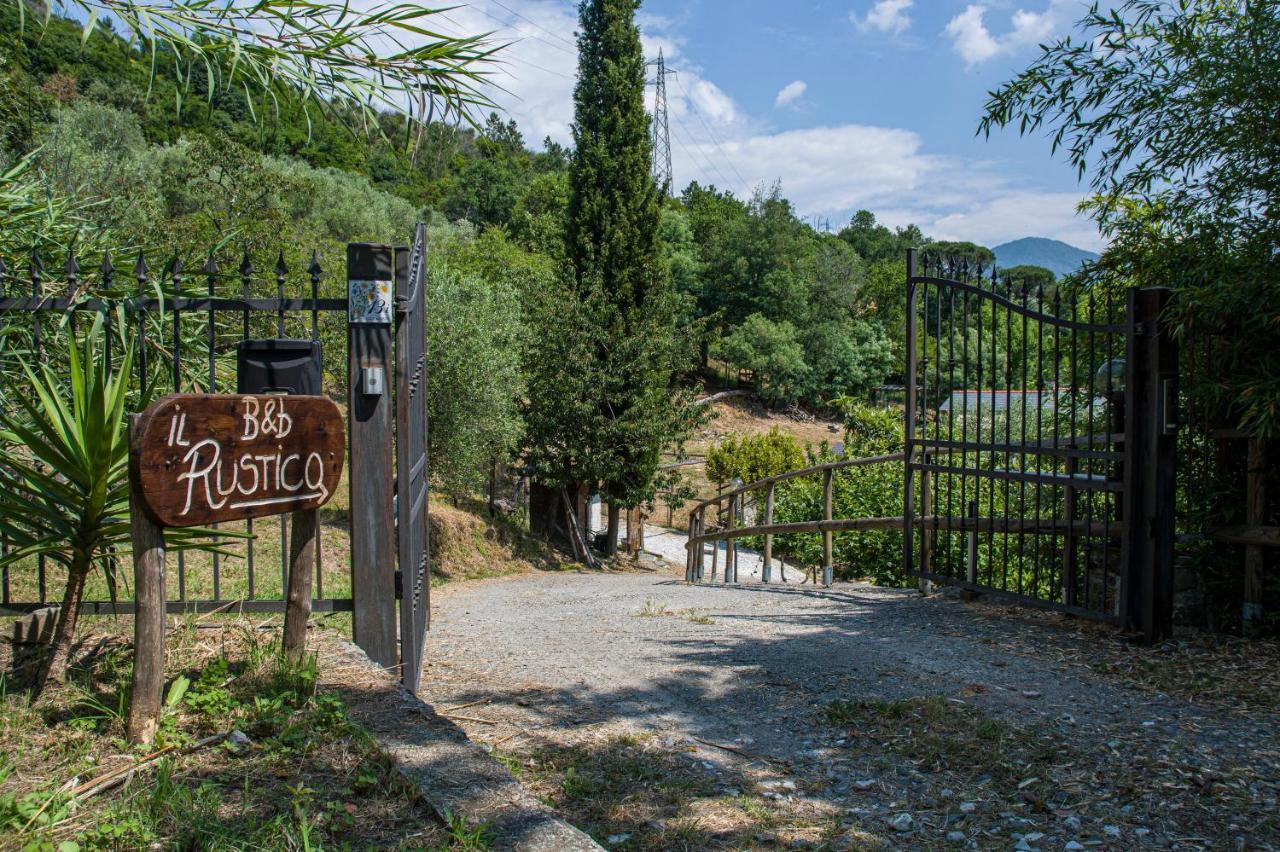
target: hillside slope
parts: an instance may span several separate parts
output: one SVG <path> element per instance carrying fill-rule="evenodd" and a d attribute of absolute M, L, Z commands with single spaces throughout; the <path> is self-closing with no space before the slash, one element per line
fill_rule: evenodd
<path fill-rule="evenodd" d="M 1052 271 L 1059 277 L 1075 272 L 1083 263 L 1098 259 L 1097 253 L 1078 248 L 1058 240 L 1036 237 L 1029 237 L 1016 240 L 997 246 L 992 249 L 996 256 L 998 266 L 1006 268 L 1021 265 L 1032 265 L 1044 267 Z"/>

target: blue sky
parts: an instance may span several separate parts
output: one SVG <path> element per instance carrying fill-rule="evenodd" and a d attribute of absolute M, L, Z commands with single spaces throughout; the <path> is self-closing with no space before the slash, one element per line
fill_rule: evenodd
<path fill-rule="evenodd" d="M 864 206 L 893 226 L 914 222 L 934 236 L 993 244 L 1023 236 L 1049 236 L 1095 250 L 1101 241 L 1091 223 L 1073 211 L 1085 191 L 1064 159 L 1051 157 L 1046 139 L 1003 132 L 988 139 L 974 135 L 987 93 L 1035 58 L 1037 43 L 1066 34 L 1085 8 L 1083 0 L 860 0 L 797 2 L 770 0 L 646 0 L 639 15 L 647 54 L 662 51 L 676 75 L 668 84 L 675 179 L 680 188 L 694 179 L 748 195 L 754 187 L 778 181 L 801 215 L 839 228 L 854 210 Z M 534 144 L 546 136 L 568 142 L 575 57 L 575 4 L 566 0 L 474 0 L 448 13 L 446 25 L 457 31 L 493 30 L 497 39 L 511 42 L 495 81 L 503 88 L 495 96 Z"/>

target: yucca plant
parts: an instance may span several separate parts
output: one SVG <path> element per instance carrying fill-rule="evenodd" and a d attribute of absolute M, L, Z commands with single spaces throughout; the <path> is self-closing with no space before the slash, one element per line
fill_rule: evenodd
<path fill-rule="evenodd" d="M 65 567 L 68 578 L 53 636 L 52 649 L 36 681 L 37 695 L 48 682 L 63 682 L 87 578 L 94 569 L 109 571 L 112 557 L 130 550 L 127 399 L 134 351 L 130 345 L 111 371 L 103 354 L 107 323 L 100 315 L 78 342 L 73 335 L 67 348 L 68 370 L 61 376 L 47 362 L 34 366 L 24 357 L 18 359 L 27 382 L 20 392 L 8 393 L 0 412 L 0 533 L 10 548 L 0 559 L 0 568 L 44 557 Z M 226 552 L 208 530 L 173 530 L 167 538 L 172 549 L 198 548 Z"/>

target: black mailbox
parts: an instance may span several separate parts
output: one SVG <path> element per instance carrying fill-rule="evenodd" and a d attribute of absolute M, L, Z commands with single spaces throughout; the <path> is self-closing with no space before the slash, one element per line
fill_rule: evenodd
<path fill-rule="evenodd" d="M 321 346 L 319 341 L 288 339 L 251 339 L 240 342 L 237 351 L 237 392 L 243 394 L 259 394 L 276 393 L 302 395 L 318 395 L 322 393 L 321 363 Z"/>

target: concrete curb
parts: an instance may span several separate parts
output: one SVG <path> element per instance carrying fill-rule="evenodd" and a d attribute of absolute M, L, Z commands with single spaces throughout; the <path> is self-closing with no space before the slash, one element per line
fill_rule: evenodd
<path fill-rule="evenodd" d="M 342 638 L 327 636 L 320 643 L 319 687 L 337 694 L 345 701 L 350 719 L 367 731 L 395 764 L 400 774 L 419 787 L 425 799 L 442 820 L 446 812 L 462 819 L 470 826 L 488 824 L 493 848 L 539 852 L 584 852 L 603 849 L 586 834 L 570 825 L 520 785 L 508 770 L 466 736 L 465 732 L 402 687 L 392 674 L 371 661 L 362 650 Z"/>

